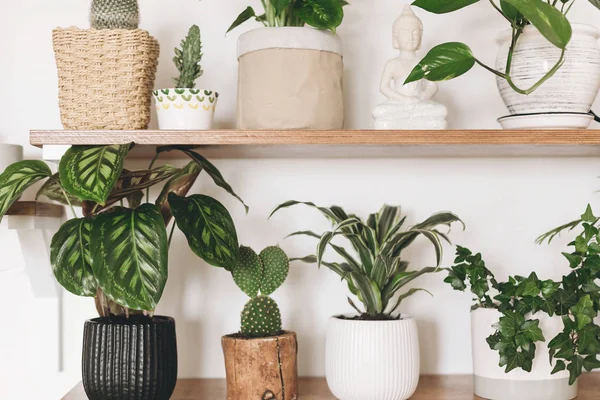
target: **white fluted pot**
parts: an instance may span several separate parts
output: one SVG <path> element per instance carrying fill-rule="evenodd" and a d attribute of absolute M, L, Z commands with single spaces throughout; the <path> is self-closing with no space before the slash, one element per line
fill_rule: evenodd
<path fill-rule="evenodd" d="M 348 320 L 332 317 L 328 324 L 326 342 L 326 376 L 328 385 L 333 394 L 340 400 L 404 400 L 412 396 L 418 386 L 420 363 L 418 335 L 416 321 L 409 316 L 401 320 L 387 321 L 372 321 Z"/>
<path fill-rule="evenodd" d="M 582 24 L 572 24 L 573 32 L 572 39 L 568 45 L 564 65 L 547 81 L 530 95 L 523 95 L 514 91 L 504 79 L 497 77 L 497 84 L 502 98 L 511 114 L 547 113 L 551 112 L 588 113 L 600 89 L 600 47 L 598 43 L 600 32 L 596 27 Z M 513 56 L 511 75 L 515 84 L 522 89 L 528 89 L 547 73 L 559 59 L 561 51 L 543 37 L 535 27 L 527 26 L 520 37 Z M 512 34 L 509 30 L 502 32 L 497 41 L 500 47 L 495 68 L 504 73 Z"/>
<path fill-rule="evenodd" d="M 527 372 L 520 369 L 513 370 L 507 374 L 502 367 L 499 367 L 499 357 L 498 352 L 490 349 L 486 341 L 487 337 L 493 334 L 496 330 L 491 326 L 498 322 L 502 314 L 496 309 L 480 309 L 471 312 L 471 319 L 474 384 L 474 393 L 483 399 L 504 400 L 568 400 L 577 397 L 577 383 L 570 387 L 568 383 L 570 374 L 566 371 L 562 371 L 555 374 L 551 374 L 554 365 L 549 363 L 547 343 L 563 329 L 562 321 L 560 316 L 550 317 L 540 311 L 530 318 L 540 320 L 539 325 L 547 341 L 536 343 L 536 353 L 531 372 Z"/>

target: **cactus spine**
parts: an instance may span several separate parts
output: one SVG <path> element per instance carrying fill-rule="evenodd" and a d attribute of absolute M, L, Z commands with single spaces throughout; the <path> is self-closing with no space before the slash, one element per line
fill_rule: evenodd
<path fill-rule="evenodd" d="M 289 274 L 289 259 L 283 250 L 275 246 L 267 247 L 258 255 L 251 248 L 241 246 L 236 266 L 231 271 L 234 281 L 241 290 L 252 298 L 245 306 L 241 316 L 241 334 L 250 337 L 264 337 L 278 335 L 281 331 L 281 315 L 276 302 L 268 296 L 283 284 Z"/>
<path fill-rule="evenodd" d="M 139 8 L 137 0 L 93 0 L 91 10 L 90 19 L 91 27 L 95 29 L 124 29 L 133 30 L 138 28 L 139 22 Z"/>
<path fill-rule="evenodd" d="M 241 316 L 241 333 L 246 336 L 256 338 L 263 337 L 274 336 L 280 333 L 282 329 L 281 315 L 277 303 L 271 298 L 267 296 L 259 296 L 250 300 L 245 306 Z"/>
<path fill-rule="evenodd" d="M 177 68 L 180 73 L 179 77 L 173 78 L 176 88 L 186 88 L 191 89 L 195 87 L 195 80 L 200 77 L 203 73 L 200 63 L 202 59 L 202 44 L 199 26 L 193 25 L 190 29 L 187 36 L 181 41 L 181 49 L 175 47 L 175 56 L 173 60 Z"/>

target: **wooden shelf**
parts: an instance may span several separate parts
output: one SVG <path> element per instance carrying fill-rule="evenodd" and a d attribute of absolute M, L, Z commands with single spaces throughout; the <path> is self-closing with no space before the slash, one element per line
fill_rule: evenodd
<path fill-rule="evenodd" d="M 412 396 L 410 400 L 457 400 L 480 399 L 473 396 L 472 379 L 471 375 L 453 376 L 422 376 L 416 393 Z M 224 380 L 183 379 L 179 381 L 171 400 L 188 400 L 221 399 L 226 398 L 226 386 Z M 304 400 L 336 400 L 330 392 L 324 378 L 300 378 L 300 398 Z M 597 400 L 600 383 L 600 373 L 583 374 L 580 379 L 578 400 Z M 81 383 L 61 400 L 83 400 L 87 399 Z"/>
<path fill-rule="evenodd" d="M 65 214 L 64 207 L 59 205 L 33 201 L 20 201 L 14 203 L 9 209 L 6 214 L 8 216 L 24 216 L 47 217 L 62 218 Z"/>
<path fill-rule="evenodd" d="M 209 157 L 224 158 L 331 158 L 418 156 L 527 156 L 532 155 L 583 156 L 600 156 L 600 130 L 524 131 L 494 130 L 399 131 L 352 130 L 330 131 L 250 131 L 228 130 L 192 131 L 57 131 L 35 130 L 30 132 L 30 141 L 32 145 L 45 148 L 72 145 L 99 145 L 135 143 L 140 146 L 133 152 L 132 157 L 148 157 L 156 146 L 175 145 L 189 145 L 202 147 L 203 154 Z"/>

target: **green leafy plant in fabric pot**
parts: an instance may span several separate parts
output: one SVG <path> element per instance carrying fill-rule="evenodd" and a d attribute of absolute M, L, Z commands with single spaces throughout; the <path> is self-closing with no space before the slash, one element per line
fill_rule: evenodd
<path fill-rule="evenodd" d="M 407 288 L 415 279 L 425 274 L 439 272 L 441 268 L 443 249 L 442 242 L 450 240 L 447 234 L 441 230 L 455 223 L 463 223 L 456 215 L 449 212 L 438 213 L 411 227 L 405 228 L 406 216 L 402 215 L 400 207 L 383 206 L 379 212 L 370 215 L 364 220 L 347 212 L 339 206 L 322 207 L 310 202 L 288 201 L 276 207 L 271 215 L 289 207 L 304 205 L 317 210 L 332 223 L 332 229 L 319 234 L 310 230 L 293 232 L 288 236 L 307 236 L 317 240 L 316 250 L 314 254 L 292 260 L 324 266 L 336 273 L 346 284 L 353 298 L 348 297 L 348 301 L 358 314 L 338 316 L 330 318 L 327 331 L 326 362 L 328 366 L 326 373 L 329 388 L 337 398 L 387 398 L 390 393 L 401 393 L 407 398 L 414 393 L 418 383 L 419 357 L 418 335 L 415 319 L 405 315 L 398 315 L 397 311 L 403 300 L 418 292 L 427 290 L 419 288 Z M 404 257 L 404 252 L 413 245 L 420 236 L 432 244 L 435 257 L 435 264 L 411 271 L 408 262 Z M 339 262 L 325 261 L 326 249 L 332 250 L 340 258 Z M 351 246 L 336 243 L 338 238 L 344 238 Z M 381 376 L 394 376 L 393 380 L 386 380 Z M 337 367 L 347 365 L 355 366 L 350 369 Z M 362 303 L 362 310 L 354 299 Z M 410 375 L 401 371 L 414 371 Z M 365 375 L 375 378 L 364 379 Z"/>
<path fill-rule="evenodd" d="M 475 297 L 474 312 L 487 308 L 488 316 L 480 313 L 478 317 L 472 316 L 472 324 L 478 324 L 477 317 L 490 323 L 495 317 L 494 332 L 485 339 L 490 349 L 499 353 L 499 365 L 506 373 L 519 368 L 532 374 L 532 380 L 548 379 L 548 375 L 560 373 L 563 377 L 552 381 L 556 383 L 562 381 L 563 387 L 558 386 L 551 389 L 562 398 L 572 398 L 576 393 L 576 387 L 565 387 L 575 383 L 584 370 L 590 371 L 600 367 L 600 327 L 594 321 L 600 309 L 600 288 L 596 282 L 600 277 L 600 252 L 598 220 L 589 206 L 581 218 L 564 225 L 539 237 L 538 242 L 550 241 L 562 231 L 581 227 L 582 231 L 569 245 L 573 247 L 573 251 L 563 253 L 571 271 L 560 280 L 540 279 L 534 271 L 529 276 L 510 276 L 506 282 L 498 282 L 486 267 L 481 254 L 474 254 L 468 249 L 458 246 L 456 264 L 451 268 L 445 281 L 457 290 L 463 291 L 468 288 Z M 549 364 L 534 363 L 535 358 L 540 356 L 540 342 L 549 355 Z M 479 335 L 472 340 L 484 340 Z M 473 328 L 475 333 L 484 331 Z M 511 381 L 510 386 L 519 383 Z"/>
<path fill-rule="evenodd" d="M 301 27 L 305 25 L 309 25 L 318 29 L 329 30 L 335 33 L 337 28 L 342 23 L 344 16 L 344 12 L 343 7 L 349 4 L 344 0 L 261 0 L 265 12 L 257 14 L 255 10 L 249 6 L 239 15 L 229 28 L 227 32 L 229 32 L 245 22 L 249 20 L 254 19 L 258 22 L 262 23 L 265 27 Z"/>
<path fill-rule="evenodd" d="M 189 148 L 160 147 L 148 170 L 132 171 L 124 169 L 124 162 L 132 145 L 112 145 L 108 146 L 73 146 L 62 157 L 56 175 L 43 161 L 23 161 L 10 165 L 0 176 L 0 218 L 29 186 L 46 179 L 36 195 L 69 205 L 74 217 L 64 223 L 52 239 L 50 249 L 51 264 L 57 281 L 68 291 L 79 296 L 94 297 L 101 318 L 85 322 L 83 384 L 90 399 L 106 399 L 109 393 L 129 393 L 134 397 L 120 396 L 115 398 L 168 399 L 176 382 L 176 347 L 174 322 L 172 318 L 154 316 L 154 311 L 162 295 L 168 276 L 168 249 L 176 222 L 172 223 L 170 237 L 166 231 L 174 214 L 178 225 L 193 223 L 197 229 L 202 257 L 211 260 L 213 265 L 230 268 L 237 260 L 237 239 L 224 237 L 223 232 L 231 230 L 231 220 L 222 218 L 219 212 L 229 214 L 217 200 L 200 194 L 185 197 L 200 174 L 205 171 L 217 185 L 239 198 L 214 165 Z M 162 376 L 152 385 L 131 386 L 135 379 L 128 380 L 126 374 L 121 377 L 104 375 L 108 372 L 97 366 L 106 361 L 100 353 L 105 354 L 115 363 L 130 364 L 132 374 L 136 376 Z M 169 165 L 153 166 L 162 152 L 180 150 L 193 160 L 184 167 L 179 169 Z M 143 345 L 155 350 L 136 355 L 126 354 L 113 347 L 121 339 L 123 345 Z M 163 185 L 156 201 L 150 203 L 149 188 Z M 129 330 L 141 325 L 149 330 L 137 335 Z M 74 206 L 82 206 L 83 217 L 77 217 Z M 107 332 L 109 325 L 122 327 Z"/>
<path fill-rule="evenodd" d="M 579 87 L 576 83 L 579 78 L 594 81 L 600 79 L 600 68 L 593 66 L 600 61 L 597 43 L 598 29 L 581 25 L 572 25 L 566 17 L 576 0 L 490 0 L 489 5 L 509 26 L 511 32 L 501 36 L 498 43 L 507 43 L 506 47 L 502 47 L 495 68 L 475 56 L 468 44 L 457 42 L 443 43 L 431 49 L 406 79 L 406 83 L 426 79 L 432 81 L 443 81 L 453 79 L 464 74 L 477 64 L 496 76 L 500 92 L 511 114 L 537 113 L 554 111 L 588 113 L 597 92 L 593 87 Z M 436 14 L 451 13 L 475 4 L 479 0 L 415 0 L 412 5 Z M 560 76 L 553 80 L 555 86 L 563 81 L 561 85 L 554 88 L 543 85 L 560 70 Z M 527 101 L 521 97 L 531 95 L 542 87 L 546 89 Z M 595 0 L 588 0 L 595 7 L 600 9 L 600 3 Z M 571 52 L 567 48 L 572 41 L 576 42 Z M 573 98 L 577 98 L 578 106 L 572 105 Z M 569 101 L 561 101 L 560 97 L 569 97 Z M 555 97 L 547 100 L 543 97 Z M 539 41 L 536 35 L 541 35 Z"/>

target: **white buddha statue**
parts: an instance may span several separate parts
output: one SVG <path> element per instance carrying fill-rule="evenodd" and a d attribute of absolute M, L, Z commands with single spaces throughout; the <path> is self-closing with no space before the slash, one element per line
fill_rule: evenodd
<path fill-rule="evenodd" d="M 384 70 L 380 89 L 382 94 L 387 97 L 388 101 L 377 106 L 373 111 L 373 116 L 375 123 L 375 129 L 401 130 L 406 129 L 424 130 L 433 129 L 447 129 L 446 119 L 448 112 L 445 106 L 430 100 L 437 92 L 437 84 L 423 79 L 403 86 L 403 84 L 420 59 L 415 52 L 421 47 L 423 31 L 422 21 L 413 12 L 410 6 L 406 5 L 393 27 L 393 47 L 401 51 L 399 56 L 387 62 Z"/>

